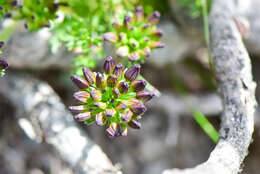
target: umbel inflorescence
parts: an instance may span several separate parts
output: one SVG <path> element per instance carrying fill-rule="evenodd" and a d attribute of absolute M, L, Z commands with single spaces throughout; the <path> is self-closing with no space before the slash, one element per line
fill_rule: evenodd
<path fill-rule="evenodd" d="M 137 79 L 140 73 L 140 65 L 136 64 L 127 69 L 123 68 L 122 64 L 116 64 L 112 57 L 107 57 L 104 64 L 104 73 L 97 73 L 93 72 L 87 68 L 83 68 L 84 78 L 76 76 L 72 76 L 71 79 L 79 89 L 79 91 L 74 93 L 74 99 L 80 103 L 76 106 L 70 106 L 70 110 L 77 114 L 73 117 L 77 120 L 88 124 L 95 123 L 100 126 L 107 126 L 106 131 L 110 137 L 127 136 L 127 125 L 132 128 L 137 129 L 141 129 L 141 124 L 139 120 L 146 110 L 144 103 L 153 98 L 154 94 L 145 90 L 146 84 L 145 80 L 139 80 Z"/>
<path fill-rule="evenodd" d="M 144 13 L 142 6 L 138 6 L 135 10 L 134 14 L 132 16 L 128 15 L 128 14 L 124 16 L 123 20 L 118 20 L 112 24 L 113 28 L 112 32 L 105 33 L 103 36 L 104 40 L 108 41 L 114 44 L 116 51 L 116 55 L 119 57 L 128 58 L 131 62 L 138 63 L 144 63 L 144 58 L 150 56 L 152 49 L 165 47 L 164 43 L 160 41 L 161 37 L 163 34 L 162 30 L 158 29 L 155 25 L 159 22 L 160 14 L 157 10 L 145 18 Z"/>

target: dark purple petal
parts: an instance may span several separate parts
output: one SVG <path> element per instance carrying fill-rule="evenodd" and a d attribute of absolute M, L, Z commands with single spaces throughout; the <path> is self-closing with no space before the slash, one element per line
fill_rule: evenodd
<path fill-rule="evenodd" d="M 131 85 L 134 91 L 137 92 L 141 91 L 145 89 L 147 83 L 145 82 L 147 81 L 141 80 L 136 80 L 134 81 L 133 81 Z"/>
<path fill-rule="evenodd" d="M 121 93 L 126 94 L 127 93 L 129 89 L 129 85 L 128 82 L 120 82 L 118 87 L 120 92 Z"/>
<path fill-rule="evenodd" d="M 81 113 L 74 116 L 74 118 L 78 121 L 85 121 L 91 118 L 91 113 L 89 112 L 83 112 L 85 113 Z"/>
<path fill-rule="evenodd" d="M 90 97 L 90 94 L 88 92 L 84 91 L 77 91 L 79 92 L 75 92 L 73 95 L 74 99 L 81 103 L 86 103 L 88 98 Z"/>
<path fill-rule="evenodd" d="M 71 79 L 74 83 L 79 89 L 84 89 L 89 87 L 89 86 L 88 82 L 84 79 L 77 76 L 71 76 Z"/>
<path fill-rule="evenodd" d="M 118 81 L 118 79 L 116 75 L 113 74 L 111 75 L 107 78 L 107 86 L 110 87 L 115 87 L 117 85 Z"/>
<path fill-rule="evenodd" d="M 144 102 L 146 102 L 152 99 L 155 95 L 154 93 L 147 91 L 140 91 L 136 94 L 136 98 Z"/>
<path fill-rule="evenodd" d="M 105 73 L 110 74 L 114 68 L 115 64 L 115 62 L 112 58 L 111 56 L 108 56 L 105 61 L 104 65 L 104 69 Z"/>
<path fill-rule="evenodd" d="M 142 102 L 137 102 L 139 103 L 135 103 L 131 105 L 130 106 L 131 111 L 137 115 L 141 115 L 145 113 L 147 109 L 146 108 Z"/>
<path fill-rule="evenodd" d="M 113 91 L 112 91 L 115 98 L 118 98 L 120 94 L 120 93 L 118 89 L 119 88 L 113 88 Z"/>
<path fill-rule="evenodd" d="M 125 73 L 125 78 L 130 81 L 134 81 L 138 76 L 140 74 L 140 70 L 141 66 L 139 64 L 135 64 L 135 65 L 129 68 Z"/>
<path fill-rule="evenodd" d="M 141 129 L 141 123 L 137 120 L 130 120 L 132 121 L 128 122 L 128 124 L 131 128 L 136 129 Z"/>
<path fill-rule="evenodd" d="M 122 121 L 127 122 L 132 118 L 133 114 L 130 110 L 127 111 L 121 114 L 121 117 Z"/>
<path fill-rule="evenodd" d="M 116 65 L 114 69 L 113 74 L 118 77 L 121 77 L 122 74 L 124 69 L 122 64 L 120 63 Z"/>
<path fill-rule="evenodd" d="M 9 65 L 8 64 L 6 61 L 0 59 L 0 70 L 6 69 Z"/>
<path fill-rule="evenodd" d="M 83 73 L 85 77 L 89 84 L 91 84 L 95 83 L 95 76 L 93 72 L 89 69 L 85 67 L 83 67 Z"/>
<path fill-rule="evenodd" d="M 99 88 L 104 89 L 105 87 L 105 80 L 102 74 L 98 72 L 96 76 L 96 86 Z"/>

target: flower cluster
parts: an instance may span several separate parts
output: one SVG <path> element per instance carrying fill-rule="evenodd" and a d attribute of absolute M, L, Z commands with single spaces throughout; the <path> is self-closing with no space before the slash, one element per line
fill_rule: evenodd
<path fill-rule="evenodd" d="M 141 124 L 139 120 L 146 110 L 144 103 L 153 98 L 154 94 L 145 90 L 146 84 L 145 80 L 137 80 L 140 73 L 140 65 L 136 64 L 125 70 L 121 63 L 115 65 L 115 61 L 110 56 L 106 58 L 104 65 L 104 73 L 95 73 L 85 67 L 83 69 L 84 78 L 76 76 L 72 76 L 71 78 L 74 83 L 79 89 L 79 91 L 74 93 L 75 100 L 79 102 L 79 105 L 69 107 L 72 112 L 77 113 L 74 118 L 79 121 L 83 122 L 87 124 L 95 123 L 100 126 L 107 125 L 106 131 L 110 137 L 127 136 L 127 125 L 132 128 L 137 129 L 141 129 Z"/>
<path fill-rule="evenodd" d="M 59 4 L 54 2 L 54 0 L 24 0 L 23 3 L 23 4 L 19 10 L 19 13 L 18 18 L 23 19 L 27 20 L 26 21 L 25 27 L 29 29 L 30 31 L 34 31 L 43 27 L 49 27 L 50 25 L 50 20 L 54 19 L 57 17 L 56 12 L 59 6 Z"/>
<path fill-rule="evenodd" d="M 2 77 L 3 76 L 5 71 L 8 67 L 8 63 L 5 61 L 1 59 L 0 60 L 0 77 Z"/>
<path fill-rule="evenodd" d="M 1 0 L 0 3 L 0 19 L 3 17 L 11 17 L 11 10 L 15 8 L 17 5 L 17 0 Z"/>
<path fill-rule="evenodd" d="M 104 40 L 108 41 L 114 44 L 116 51 L 116 55 L 119 57 L 127 57 L 131 62 L 138 63 L 144 63 L 144 58 L 150 56 L 152 49 L 164 47 L 164 43 L 159 40 L 163 34 L 162 30 L 157 29 L 156 25 L 158 22 L 161 14 L 157 11 L 154 12 L 147 17 L 144 16 L 144 12 L 142 7 L 138 6 L 135 10 L 134 15 L 130 16 L 131 15 L 126 14 L 121 22 L 117 21 L 112 24 L 113 28 L 113 32 L 108 32 L 103 35 Z"/>

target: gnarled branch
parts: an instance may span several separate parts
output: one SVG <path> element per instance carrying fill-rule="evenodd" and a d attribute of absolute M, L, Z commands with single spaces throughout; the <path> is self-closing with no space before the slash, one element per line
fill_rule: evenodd
<path fill-rule="evenodd" d="M 209 159 L 205 162 L 199 165 L 194 168 L 181 170 L 177 169 L 167 170 L 163 174 L 236 174 L 241 170 L 241 165 L 247 154 L 249 144 L 250 144 L 252 136 L 254 124 L 254 115 L 256 104 L 255 95 L 255 88 L 256 86 L 252 79 L 251 66 L 250 59 L 242 41 L 241 36 L 234 21 L 234 18 L 240 7 L 240 5 L 243 5 L 244 0 L 215 0 L 213 3 L 211 13 L 209 18 L 211 39 L 211 53 L 214 63 L 214 67 L 221 91 L 223 106 L 222 122 L 220 132 L 220 139 L 217 145 L 210 155 Z"/>

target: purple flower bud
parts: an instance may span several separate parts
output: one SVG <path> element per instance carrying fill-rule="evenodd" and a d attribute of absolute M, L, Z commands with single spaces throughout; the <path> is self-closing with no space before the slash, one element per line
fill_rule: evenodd
<path fill-rule="evenodd" d="M 159 37 L 163 36 L 163 31 L 160 29 L 155 29 L 157 30 L 153 30 L 149 33 L 151 34 Z"/>
<path fill-rule="evenodd" d="M 137 115 L 141 115 L 145 113 L 147 109 L 146 108 L 142 102 L 137 102 L 139 103 L 135 103 L 131 105 L 130 106 L 131 111 Z"/>
<path fill-rule="evenodd" d="M 123 46 L 119 47 L 116 51 L 116 55 L 119 57 L 124 57 L 128 55 L 129 51 L 129 47 L 127 46 Z"/>
<path fill-rule="evenodd" d="M 118 39 L 116 34 L 112 32 L 107 32 L 109 33 L 105 33 L 103 36 L 103 39 L 106 41 L 114 43 L 117 42 Z"/>
<path fill-rule="evenodd" d="M 118 77 L 121 77 L 122 74 L 124 69 L 122 64 L 120 63 L 116 65 L 114 69 L 113 74 Z"/>
<path fill-rule="evenodd" d="M 118 79 L 116 75 L 112 74 L 113 75 L 109 75 L 109 77 L 107 79 L 107 86 L 110 87 L 115 87 L 117 85 L 118 81 Z"/>
<path fill-rule="evenodd" d="M 116 108 L 116 110 L 121 111 L 125 110 L 127 108 L 127 104 L 123 102 L 119 102 Z"/>
<path fill-rule="evenodd" d="M 101 102 L 98 102 L 94 103 L 94 106 L 101 109 L 105 109 L 106 107 L 106 103 Z"/>
<path fill-rule="evenodd" d="M 17 6 L 18 3 L 17 0 L 13 0 L 11 3 L 11 6 Z"/>
<path fill-rule="evenodd" d="M 129 84 L 126 82 L 120 82 L 118 87 L 120 92 L 120 93 L 125 94 L 128 92 L 129 88 Z"/>
<path fill-rule="evenodd" d="M 69 106 L 69 110 L 70 110 L 75 113 L 79 113 L 85 111 L 87 109 L 85 105 L 80 105 L 78 106 Z"/>
<path fill-rule="evenodd" d="M 143 8 L 142 6 L 138 6 L 135 10 L 135 14 L 136 18 L 138 21 L 144 17 L 144 13 Z"/>
<path fill-rule="evenodd" d="M 104 116 L 103 112 L 99 112 L 101 113 L 96 114 L 95 119 L 95 121 L 98 126 L 102 126 L 105 125 L 106 121 L 105 117 Z"/>
<path fill-rule="evenodd" d="M 136 80 L 134 81 L 133 81 L 131 85 L 134 91 L 137 92 L 141 91 L 145 89 L 147 83 L 145 82 L 147 81 L 141 80 Z"/>
<path fill-rule="evenodd" d="M 136 94 L 136 98 L 144 102 L 146 102 L 152 99 L 155 95 L 154 93 L 147 91 L 140 91 Z"/>
<path fill-rule="evenodd" d="M 151 51 L 150 48 L 144 48 L 143 50 L 144 56 L 149 57 L 151 55 Z"/>
<path fill-rule="evenodd" d="M 141 66 L 138 64 L 136 64 L 134 65 L 128 69 L 127 70 L 124 75 L 125 78 L 130 81 L 134 81 L 139 75 L 140 74 L 140 70 Z"/>
<path fill-rule="evenodd" d="M 161 42 L 152 42 L 149 46 L 152 48 L 161 48 L 165 47 L 165 43 Z"/>
<path fill-rule="evenodd" d="M 128 59 L 133 62 L 139 60 L 140 58 L 139 53 L 138 52 L 134 52 L 128 55 Z"/>
<path fill-rule="evenodd" d="M 137 120 L 134 119 L 129 122 L 128 123 L 129 126 L 134 129 L 141 129 L 141 123 Z"/>
<path fill-rule="evenodd" d="M 0 70 L 4 70 L 5 69 L 9 66 L 7 62 L 3 60 L 0 59 Z"/>
<path fill-rule="evenodd" d="M 73 75 L 72 77 L 71 75 L 71 79 L 76 86 L 80 89 L 84 89 L 89 87 L 89 86 L 88 82 L 84 79 Z"/>
<path fill-rule="evenodd" d="M 106 130 L 106 131 L 111 138 L 114 138 L 119 136 L 117 124 L 113 122 L 114 123 L 111 123 L 107 129 Z"/>
<path fill-rule="evenodd" d="M 104 89 L 105 87 L 105 80 L 102 74 L 98 72 L 96 76 L 96 86 L 99 88 Z"/>
<path fill-rule="evenodd" d="M 132 118 L 133 114 L 130 110 L 127 111 L 121 114 L 121 117 L 122 121 L 127 122 Z"/>
<path fill-rule="evenodd" d="M 0 10 L 3 10 L 4 9 L 1 5 L 0 8 Z"/>
<path fill-rule="evenodd" d="M 112 25 L 114 28 L 119 28 L 120 26 L 121 25 L 117 22 L 113 22 Z"/>
<path fill-rule="evenodd" d="M 91 118 L 91 113 L 89 112 L 83 112 L 85 113 L 81 113 L 74 116 L 74 117 L 76 120 L 82 122 L 80 121 L 85 121 Z"/>
<path fill-rule="evenodd" d="M 113 88 L 113 94 L 115 98 L 118 98 L 120 94 L 119 90 L 117 89 L 119 88 Z"/>
<path fill-rule="evenodd" d="M 118 130 L 119 134 L 122 136 L 127 136 L 127 127 L 121 123 L 120 125 L 119 123 Z"/>
<path fill-rule="evenodd" d="M 107 56 L 104 64 L 104 68 L 103 66 L 105 73 L 110 74 L 114 68 L 115 64 L 115 61 L 111 58 L 113 57 L 109 56 L 108 57 Z"/>
<path fill-rule="evenodd" d="M 89 84 L 91 84 L 95 83 L 95 76 L 93 72 L 89 69 L 85 67 L 83 67 L 83 73 L 85 77 Z"/>
<path fill-rule="evenodd" d="M 132 18 L 128 15 L 125 15 L 124 20 L 123 22 L 125 26 L 126 26 L 130 25 L 131 19 Z"/>
<path fill-rule="evenodd" d="M 161 14 L 157 11 L 153 12 L 148 18 L 148 21 L 153 24 L 155 24 L 159 21 L 160 15 Z"/>
<path fill-rule="evenodd" d="M 84 91 L 77 91 L 79 92 L 75 92 L 73 95 L 74 99 L 79 102 L 82 103 L 86 103 L 88 98 L 90 97 L 90 94 L 88 92 Z"/>
<path fill-rule="evenodd" d="M 91 98 L 95 101 L 101 101 L 102 97 L 102 95 L 100 91 L 98 90 L 92 90 L 90 93 Z"/>
<path fill-rule="evenodd" d="M 142 30 L 144 30 L 150 27 L 152 25 L 148 23 L 146 24 L 142 27 Z"/>
<path fill-rule="evenodd" d="M 2 41 L 0 41 L 0 49 L 4 46 L 4 42 Z"/>
<path fill-rule="evenodd" d="M 106 109 L 105 111 L 105 115 L 108 117 L 113 117 L 116 113 L 117 112 L 113 109 Z"/>

